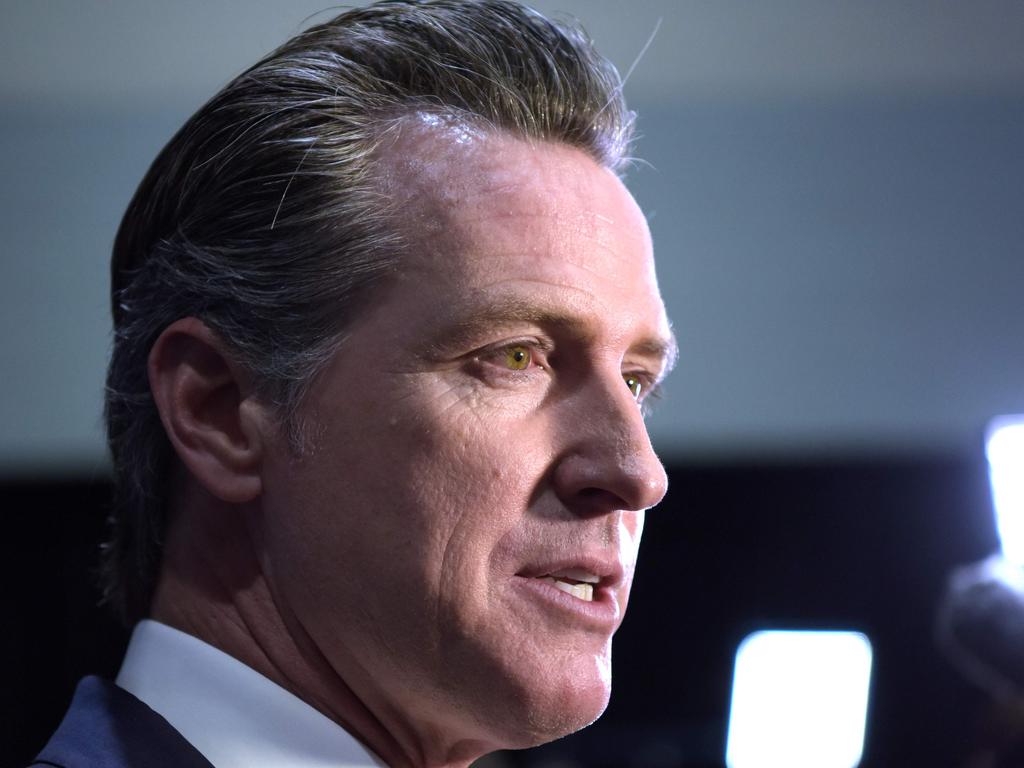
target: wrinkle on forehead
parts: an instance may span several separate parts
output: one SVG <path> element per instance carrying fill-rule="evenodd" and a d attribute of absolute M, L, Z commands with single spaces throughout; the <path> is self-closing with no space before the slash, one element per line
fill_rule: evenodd
<path fill-rule="evenodd" d="M 618 177 L 577 148 L 550 142 L 537 143 L 432 115 L 406 122 L 380 154 L 383 182 L 396 212 L 396 227 L 411 246 L 400 279 L 419 280 L 425 274 L 450 283 L 455 294 L 487 285 L 492 277 L 508 280 L 504 267 L 526 267 L 526 275 L 536 281 L 566 283 L 568 265 L 597 279 L 580 281 L 580 285 L 623 284 L 642 274 L 646 295 L 658 296 L 649 232 L 644 216 Z M 455 141 L 472 128 L 476 132 L 470 141 Z M 624 307 L 607 307 L 603 311 L 623 312 Z"/>
<path fill-rule="evenodd" d="M 601 166 L 582 150 L 556 141 L 537 141 L 476 122 L 468 114 L 418 111 L 395 122 L 377 151 L 379 182 L 384 193 L 397 204 L 397 209 L 420 220 L 427 218 L 440 219 L 482 195 L 497 198 L 518 194 L 526 184 L 542 176 L 540 171 L 553 160 L 551 153 L 539 150 L 555 149 L 560 172 L 557 186 L 551 186 L 548 194 L 534 196 L 535 215 L 549 215 L 554 205 L 552 199 L 585 185 L 590 170 L 599 171 L 621 188 L 621 182 L 612 171 Z M 510 146 L 535 151 L 517 152 L 516 163 L 509 163 L 506 158 Z M 525 212 L 522 199 L 517 199 L 515 208 Z M 603 217 L 608 225 L 617 223 L 607 217 Z"/>
<path fill-rule="evenodd" d="M 470 245 L 475 237 L 489 237 L 496 224 L 514 233 L 530 225 L 530 218 L 557 220 L 557 228 L 537 227 L 554 233 L 551 244 L 560 239 L 587 238 L 596 248 L 607 249 L 626 232 L 643 239 L 637 246 L 651 250 L 646 220 L 618 177 L 581 150 L 555 142 L 531 142 L 498 130 L 469 125 L 463 120 L 427 115 L 404 121 L 391 140 L 379 150 L 382 189 L 396 211 L 396 225 L 421 256 L 427 257 Z M 573 201 L 586 199 L 587 205 L 572 205 Z M 595 178 L 609 182 L 595 185 Z"/>

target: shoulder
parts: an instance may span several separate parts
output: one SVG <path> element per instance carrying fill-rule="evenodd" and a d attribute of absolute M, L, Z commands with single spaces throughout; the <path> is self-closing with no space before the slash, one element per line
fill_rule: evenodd
<path fill-rule="evenodd" d="M 196 750 L 163 718 L 135 697 L 112 683 L 96 677 L 87 677 L 80 682 L 68 711 L 50 740 L 33 762 L 32 766 L 64 768 L 172 768 L 213 768 L 209 762 Z"/>

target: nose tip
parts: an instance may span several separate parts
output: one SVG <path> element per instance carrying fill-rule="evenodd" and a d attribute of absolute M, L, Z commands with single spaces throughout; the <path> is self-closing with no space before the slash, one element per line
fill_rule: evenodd
<path fill-rule="evenodd" d="M 643 496 L 641 509 L 648 509 L 656 506 L 664 499 L 668 489 L 668 477 L 663 465 L 654 453 L 652 447 L 651 455 L 656 466 L 647 473 L 646 479 L 642 481 L 643 488 L 641 492 Z"/>
<path fill-rule="evenodd" d="M 664 497 L 668 488 L 667 475 L 651 444 L 643 418 L 635 403 L 630 400 L 624 408 L 605 409 L 597 412 L 592 408 L 581 418 L 576 418 L 572 431 L 576 438 L 556 468 L 555 475 L 556 489 L 566 506 L 581 513 L 595 513 L 617 511 L 640 511 L 656 506 Z"/>
<path fill-rule="evenodd" d="M 642 438 L 642 445 L 638 445 L 632 457 L 632 466 L 623 466 L 623 472 L 630 477 L 628 495 L 622 498 L 629 503 L 630 510 L 650 509 L 662 501 L 668 490 L 668 479 L 664 467 L 654 451 L 644 427 Z"/>

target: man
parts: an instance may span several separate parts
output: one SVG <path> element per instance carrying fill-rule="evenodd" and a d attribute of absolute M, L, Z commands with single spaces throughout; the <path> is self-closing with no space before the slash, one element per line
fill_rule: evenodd
<path fill-rule="evenodd" d="M 579 729 L 599 717 L 609 697 L 611 637 L 625 610 L 645 510 L 663 498 L 667 481 L 645 432 L 641 404 L 672 364 L 673 342 L 655 280 L 649 235 L 642 214 L 613 171 L 625 161 L 632 119 L 622 100 L 619 77 L 581 35 L 506 0 L 395 2 L 350 12 L 301 34 L 233 81 L 186 124 L 157 158 L 126 213 L 112 258 L 115 341 L 108 380 L 107 420 L 119 494 L 108 555 L 108 598 L 136 628 L 116 685 L 88 678 L 39 763 L 52 765 L 341 766 L 462 766 L 495 749 L 533 746 Z"/>

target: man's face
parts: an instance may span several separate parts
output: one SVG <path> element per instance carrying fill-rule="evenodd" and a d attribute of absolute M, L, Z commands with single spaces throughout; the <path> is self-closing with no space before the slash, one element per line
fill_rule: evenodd
<path fill-rule="evenodd" d="M 399 272 L 348 332 L 343 346 L 312 390 L 300 415 L 311 431 L 313 447 L 298 459 L 282 448 L 267 455 L 260 523 L 264 566 L 275 597 L 335 671 L 392 734 L 434 732 L 497 746 L 525 746 L 563 735 L 592 721 L 605 709 L 610 690 L 611 638 L 625 612 L 645 510 L 660 502 L 667 478 L 649 443 L 636 393 L 643 398 L 664 372 L 672 350 L 669 327 L 656 284 L 648 229 L 636 204 L 616 177 L 570 147 L 479 136 L 460 142 L 430 131 L 392 151 L 418 151 L 428 164 L 391 162 L 391 184 L 406 195 L 407 236 L 415 243 Z"/>

